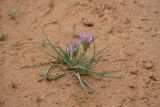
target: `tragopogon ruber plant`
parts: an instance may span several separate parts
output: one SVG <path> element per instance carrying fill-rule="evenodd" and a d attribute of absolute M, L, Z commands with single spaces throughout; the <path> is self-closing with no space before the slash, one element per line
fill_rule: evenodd
<path fill-rule="evenodd" d="M 113 78 L 115 77 L 111 75 L 112 73 L 118 71 L 118 70 L 113 71 L 111 72 L 99 71 L 95 71 L 90 68 L 101 61 L 99 60 L 100 56 L 104 51 L 107 48 L 105 48 L 101 50 L 97 53 L 96 52 L 95 38 L 93 37 L 91 33 L 84 33 L 82 32 L 78 35 L 80 36 L 80 40 L 73 40 L 66 49 L 62 49 L 60 46 L 56 45 L 49 40 L 44 32 L 43 33 L 45 34 L 45 38 L 50 47 L 53 49 L 56 54 L 56 56 L 54 53 L 54 55 L 47 52 L 40 50 L 54 59 L 53 60 L 53 61 L 39 64 L 41 65 L 45 64 L 49 64 L 49 68 L 42 74 L 41 73 L 41 78 L 39 81 L 44 80 L 42 79 L 51 80 L 55 80 L 64 76 L 67 74 L 71 74 L 71 76 L 75 76 L 76 78 L 79 82 L 84 91 L 91 90 L 93 91 L 93 89 L 87 81 L 88 80 L 84 79 L 83 75 L 92 75 L 104 77 L 109 77 Z M 64 72 L 54 75 L 49 72 L 51 67 L 57 67 L 64 71 Z M 92 46 L 93 54 L 89 57 L 87 57 L 86 54 L 90 49 L 91 45 L 94 45 Z"/>

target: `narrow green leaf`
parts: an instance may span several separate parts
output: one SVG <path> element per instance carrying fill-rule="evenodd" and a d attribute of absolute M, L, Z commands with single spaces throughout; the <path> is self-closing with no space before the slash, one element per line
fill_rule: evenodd
<path fill-rule="evenodd" d="M 96 92 L 92 86 L 87 82 L 88 81 L 83 78 L 81 78 L 82 80 L 89 89 L 95 92 Z"/>
<path fill-rule="evenodd" d="M 78 73 L 74 73 L 74 74 L 79 81 L 81 86 L 84 91 L 85 92 L 86 92 L 84 83 L 83 82 L 79 73 L 77 72 Z"/>
<path fill-rule="evenodd" d="M 61 59 L 57 57 L 53 55 L 52 55 L 49 53 L 42 50 L 39 50 L 42 52 L 55 59 L 58 61 Z"/>
<path fill-rule="evenodd" d="M 108 45 L 102 49 L 96 54 L 95 53 L 95 57 L 99 56 L 101 54 L 109 47 L 110 47 L 111 44 Z"/>
<path fill-rule="evenodd" d="M 56 51 L 57 54 L 61 57 L 63 56 L 58 52 L 59 51 L 55 48 L 57 48 L 54 44 L 53 45 L 49 39 L 48 39 L 47 35 L 41 27 L 40 25 L 40 27 L 45 37 L 53 49 L 55 51 Z"/>
<path fill-rule="evenodd" d="M 52 61 L 50 62 L 43 62 L 38 64 L 28 65 L 22 67 L 20 68 L 25 68 L 34 67 L 46 65 L 53 64 L 55 62 Z"/>
<path fill-rule="evenodd" d="M 56 80 L 63 77 L 66 73 L 60 73 L 62 74 L 54 75 L 48 75 L 47 80 L 49 81 Z"/>

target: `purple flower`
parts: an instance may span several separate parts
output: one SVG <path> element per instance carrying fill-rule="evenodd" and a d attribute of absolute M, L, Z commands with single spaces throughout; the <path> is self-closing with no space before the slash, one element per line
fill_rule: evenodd
<path fill-rule="evenodd" d="M 83 50 L 86 51 L 87 51 L 88 47 L 89 47 L 93 40 L 93 37 L 90 32 L 87 36 L 85 33 L 81 32 L 80 35 L 81 41 L 83 46 Z"/>
<path fill-rule="evenodd" d="M 68 53 L 70 56 L 71 57 L 76 57 L 78 53 L 79 49 L 79 42 L 77 41 L 72 41 L 70 44 L 69 48 L 67 49 Z"/>

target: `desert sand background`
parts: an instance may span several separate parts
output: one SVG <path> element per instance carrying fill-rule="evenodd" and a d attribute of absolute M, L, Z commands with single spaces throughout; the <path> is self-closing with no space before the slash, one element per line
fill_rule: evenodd
<path fill-rule="evenodd" d="M 80 107 L 78 106 L 87 107 L 160 107 L 160 0 L 0 0 L 0 30 L 1 34 L 0 43 L 0 107 Z M 93 77 L 86 77 L 98 92 L 97 94 L 91 94 L 85 95 L 78 83 L 76 79 L 69 77 L 50 82 L 46 81 L 38 82 L 39 74 L 43 72 L 47 66 L 24 69 L 20 68 L 25 65 L 29 65 L 52 60 L 51 58 L 37 50 L 34 43 L 35 42 L 41 41 L 43 34 L 40 28 L 40 26 L 44 29 L 51 41 L 53 41 L 65 48 L 73 37 L 74 38 L 76 33 L 83 32 L 91 32 L 93 35 L 98 37 L 96 41 L 97 50 L 101 49 L 110 43 L 112 44 L 103 56 L 106 61 L 95 66 L 91 69 L 99 69 L 108 71 L 114 69 L 125 68 L 124 70 L 116 74 L 117 75 L 122 77 L 122 79 L 101 78 Z M 14 13 L 13 12 L 17 13 L 15 21 L 8 14 Z M 38 97 L 44 97 L 41 101 L 37 100 Z M 74 97 L 76 92 L 78 94 L 78 98 Z"/>

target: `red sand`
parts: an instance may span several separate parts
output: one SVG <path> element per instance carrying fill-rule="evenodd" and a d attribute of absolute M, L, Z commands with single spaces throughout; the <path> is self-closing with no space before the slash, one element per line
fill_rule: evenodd
<path fill-rule="evenodd" d="M 83 107 L 160 107 L 160 0 L 0 0 L 0 32 L 9 33 L 5 40 L 0 41 L 0 107 L 68 107 L 78 107 L 80 102 Z M 75 79 L 70 77 L 66 77 L 50 83 L 47 81 L 37 82 L 40 73 L 44 71 L 47 67 L 41 67 L 25 69 L 21 69 L 20 67 L 50 60 L 50 58 L 37 50 L 32 43 L 35 42 L 40 41 L 43 35 L 42 31 L 40 30 L 39 23 L 49 35 L 49 38 L 64 47 L 68 44 L 72 37 L 72 33 L 81 31 L 88 32 L 92 32 L 95 36 L 99 36 L 96 42 L 98 50 L 110 43 L 113 43 L 103 57 L 109 61 L 97 65 L 92 69 L 104 70 L 108 71 L 109 70 L 121 68 L 126 68 L 121 72 L 116 74 L 124 79 L 111 79 L 105 78 L 87 77 L 90 82 L 98 92 L 98 94 L 93 94 L 85 95 Z M 11 19 L 8 15 L 10 11 L 18 11 L 17 22 Z M 52 92 L 53 93 L 41 100 L 43 101 L 37 102 L 37 97 L 40 96 L 42 97 Z M 78 99 L 76 102 L 75 91 L 78 95 Z M 11 87 L 13 82 L 16 86 L 15 88 Z M 72 81 L 75 81 L 73 86 Z"/>

